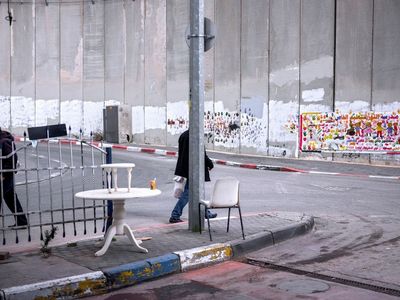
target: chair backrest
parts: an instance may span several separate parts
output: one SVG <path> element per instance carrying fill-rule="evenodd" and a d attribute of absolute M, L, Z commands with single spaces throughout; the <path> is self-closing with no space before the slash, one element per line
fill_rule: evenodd
<path fill-rule="evenodd" d="M 216 207 L 227 207 L 237 205 L 239 201 L 239 182 L 236 178 L 232 177 L 227 177 L 225 178 L 217 179 L 215 183 L 211 200 L 211 206 Z"/>

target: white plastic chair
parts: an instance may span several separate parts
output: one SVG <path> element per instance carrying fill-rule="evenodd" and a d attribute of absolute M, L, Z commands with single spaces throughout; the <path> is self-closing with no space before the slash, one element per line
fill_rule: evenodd
<path fill-rule="evenodd" d="M 217 179 L 215 183 L 211 199 L 210 201 L 200 200 L 199 207 L 199 212 L 201 212 L 201 205 L 205 206 L 205 217 L 207 218 L 208 228 L 210 239 L 211 242 L 212 240 L 210 225 L 210 222 L 207 214 L 208 209 L 216 209 L 227 208 L 229 209 L 228 213 L 227 232 L 229 232 L 230 212 L 232 208 L 238 208 L 239 212 L 242 234 L 244 240 L 245 238 L 243 224 L 240 205 L 239 200 L 239 182 L 236 178 L 230 177 L 226 177 L 228 178 Z M 201 213 L 199 213 L 200 235 L 202 231 L 201 226 Z"/>

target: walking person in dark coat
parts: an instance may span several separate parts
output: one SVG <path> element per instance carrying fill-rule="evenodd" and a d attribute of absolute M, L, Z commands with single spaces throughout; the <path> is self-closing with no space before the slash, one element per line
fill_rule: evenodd
<path fill-rule="evenodd" d="M 23 210 L 17 195 L 14 190 L 14 171 L 6 171 L 12 169 L 16 169 L 17 161 L 17 153 L 8 158 L 0 159 L 0 179 L 1 179 L 0 186 L 0 212 L 2 211 L 1 209 L 3 200 L 7 205 L 10 210 L 13 214 L 18 213 L 23 213 Z M 0 128 L 0 142 L 1 156 L 5 157 L 15 150 L 14 139 L 12 135 L 8 132 Z M 25 214 L 18 214 L 15 219 L 16 219 L 16 226 L 27 226 L 27 219 Z"/>
<path fill-rule="evenodd" d="M 183 177 L 188 179 L 189 175 L 189 130 L 184 131 L 179 138 L 178 158 L 175 171 L 175 175 Z M 187 204 L 189 200 L 189 182 L 187 179 L 184 189 L 175 206 L 171 213 L 171 216 L 169 220 L 170 223 L 176 223 L 183 222 L 180 218 L 182 214 L 183 209 Z M 210 181 L 209 171 L 214 167 L 212 162 L 205 152 L 205 181 Z M 212 213 L 208 211 L 208 218 L 214 218 L 218 215 L 216 213 Z"/>

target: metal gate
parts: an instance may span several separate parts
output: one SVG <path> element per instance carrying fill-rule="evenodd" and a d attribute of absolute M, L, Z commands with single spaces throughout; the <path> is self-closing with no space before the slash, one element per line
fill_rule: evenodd
<path fill-rule="evenodd" d="M 25 136 L 22 142 L 16 142 L 13 152 L 5 156 L 0 156 L 0 175 L 3 179 L 0 183 L 0 199 L 1 203 L 0 216 L 0 232 L 2 239 L 2 244 L 23 242 L 35 240 L 43 240 L 45 231 L 57 227 L 59 234 L 64 237 L 73 235 L 74 236 L 90 233 L 104 232 L 107 220 L 107 201 L 87 201 L 74 198 L 75 193 L 89 189 L 104 188 L 106 184 L 105 177 L 100 165 L 106 162 L 106 151 L 94 143 L 92 135 L 89 141 L 71 138 L 63 139 L 51 139 L 36 141 L 27 141 Z M 7 159 L 13 162 L 12 169 L 2 167 Z M 15 153 L 18 157 L 18 164 L 15 164 L 16 158 Z"/>

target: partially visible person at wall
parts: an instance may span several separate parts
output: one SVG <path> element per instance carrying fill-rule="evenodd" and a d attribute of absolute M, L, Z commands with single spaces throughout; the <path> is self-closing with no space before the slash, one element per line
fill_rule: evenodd
<path fill-rule="evenodd" d="M 12 226 L 27 226 L 27 218 L 25 214 L 23 214 L 23 210 L 17 195 L 14 189 L 14 171 L 8 171 L 6 170 L 16 169 L 18 159 L 17 154 L 15 154 L 7 158 L 0 159 L 0 180 L 1 178 L 0 187 L 0 213 L 3 200 L 7 205 L 10 210 L 13 214 L 22 213 L 15 216 L 16 224 Z M 2 157 L 7 156 L 15 150 L 14 139 L 12 135 L 8 132 L 0 128 L 0 147 L 1 151 L 0 153 Z"/>
<path fill-rule="evenodd" d="M 178 158 L 175 171 L 175 175 L 183 177 L 188 179 L 189 173 L 189 130 L 187 130 L 180 135 L 178 142 L 179 146 L 178 151 Z M 169 220 L 170 223 L 176 223 L 183 222 L 180 218 L 182 214 L 183 209 L 187 204 L 189 200 L 189 180 L 187 180 L 184 189 L 171 213 L 171 216 Z M 209 171 L 213 168 L 213 164 L 211 160 L 205 152 L 205 181 L 210 181 Z M 212 213 L 207 209 L 209 219 L 210 218 L 214 218 L 218 215 L 216 213 Z"/>

